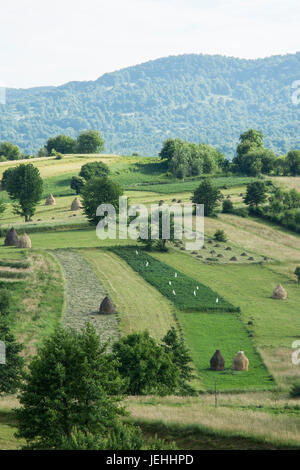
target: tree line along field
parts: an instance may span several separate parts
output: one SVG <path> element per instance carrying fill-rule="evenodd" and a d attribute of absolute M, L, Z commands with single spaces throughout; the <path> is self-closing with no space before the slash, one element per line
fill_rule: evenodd
<path fill-rule="evenodd" d="M 56 196 L 56 206 L 46 207 L 42 201 L 32 223 L 25 224 L 8 208 L 1 221 L 5 225 L 13 223 L 22 231 L 37 225 L 36 232 L 30 233 L 33 249 L 22 251 L 0 245 L 0 284 L 14 290 L 14 306 L 10 321 L 17 336 L 26 345 L 26 355 L 31 355 L 36 347 L 63 319 L 65 281 L 61 266 L 54 254 L 56 249 L 75 249 L 89 264 L 117 307 L 119 332 L 123 335 L 146 329 L 159 342 L 171 325 L 175 325 L 181 332 L 192 356 L 197 389 L 203 391 L 213 391 L 215 376 L 219 392 L 260 391 L 259 403 L 266 403 L 277 386 L 285 394 L 299 373 L 299 368 L 291 363 L 291 344 L 296 339 L 300 324 L 298 309 L 300 294 L 293 272 L 300 257 L 300 237 L 270 224 L 249 218 L 245 219 L 222 213 L 216 219 L 205 218 L 205 233 L 212 237 L 217 228 L 224 229 L 234 250 L 251 252 L 259 261 L 266 255 L 272 262 L 249 264 L 240 259 L 238 264 L 216 263 L 207 264 L 185 252 L 171 247 L 167 253 L 143 253 L 135 241 L 98 240 L 94 228 L 88 228 L 84 214 L 78 210 L 74 218 L 69 208 L 74 195 Z M 70 156 L 56 161 L 51 158 L 37 162 L 46 182 L 53 178 L 53 188 L 67 190 L 66 182 L 74 168 L 78 173 L 83 162 L 104 159 L 128 188 L 143 181 L 163 181 L 158 187 L 173 186 L 172 192 L 163 196 L 167 204 L 174 199 L 189 202 L 191 189 L 185 190 L 185 184 L 197 184 L 197 181 L 165 184 L 160 172 L 155 170 L 158 159 L 146 159 L 142 165 L 151 167 L 148 177 L 146 168 L 125 172 L 131 165 L 134 169 L 141 160 L 135 157 L 94 156 L 90 157 Z M 162 410 L 162 419 L 168 422 L 174 410 L 174 420 L 191 424 L 191 417 L 188 413 L 185 422 L 181 411 L 188 412 L 189 400 L 183 398 L 181 406 L 159 401 L 151 405 L 153 410 Z M 125 191 L 131 202 L 150 204 L 159 201 L 160 195 L 151 189 L 157 185 L 150 184 Z M 227 188 L 222 190 L 225 195 L 231 194 L 234 204 L 239 205 L 248 179 L 231 178 Z M 241 348 L 250 360 L 249 372 L 245 373 L 233 373 L 231 369 L 232 359 Z M 221 349 L 225 359 L 225 372 L 216 374 L 209 369 L 209 360 L 216 349 Z M 242 431 L 247 435 L 251 434 L 251 409 L 241 409 L 233 396 L 231 404 L 248 426 Z M 147 402 L 137 405 L 132 401 L 133 418 L 150 420 Z M 283 302 L 270 299 L 277 282 L 282 282 L 288 293 L 288 298 Z M 232 419 L 230 426 L 213 418 L 216 429 L 240 432 L 238 420 Z M 200 397 L 195 401 L 202 414 L 199 418 L 209 427 L 205 417 L 212 411 Z M 204 302 L 200 308 L 193 291 L 198 284 Z M 283 416 L 282 427 L 289 426 L 285 421 L 288 411 L 280 401 L 279 407 Z M 277 438 L 290 443 L 293 425 L 292 421 L 289 436 Z M 1 439 L 1 411 L 2 403 L 0 399 L 0 443 Z M 267 420 L 268 413 L 261 412 L 260 416 Z M 4 274 L 1 279 L 1 270 L 17 274 Z M 224 418 L 230 410 L 224 405 Z M 169 276 L 173 286 L 164 282 Z M 150 269 L 145 269 L 148 260 Z M 283 184 L 290 184 L 286 178 Z M 179 277 L 173 277 L 176 271 Z"/>

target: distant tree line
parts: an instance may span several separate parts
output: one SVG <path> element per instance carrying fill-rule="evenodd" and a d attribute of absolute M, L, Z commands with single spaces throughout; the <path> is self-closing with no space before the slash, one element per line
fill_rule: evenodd
<path fill-rule="evenodd" d="M 41 147 L 37 153 L 36 157 L 41 157 L 54 156 L 58 157 L 65 154 L 84 153 L 82 154 L 101 153 L 104 149 L 104 141 L 99 131 L 95 130 L 88 130 L 80 133 L 76 140 L 69 136 L 61 134 L 48 139 L 45 146 Z M 15 145 L 10 142 L 0 142 L 0 161 L 28 159 L 34 158 L 34 156 L 22 153 L 18 145 Z"/>
<path fill-rule="evenodd" d="M 58 152 L 62 154 L 71 154 L 80 153 L 84 154 L 99 153 L 104 150 L 104 141 L 102 137 L 100 132 L 96 130 L 88 130 L 80 133 L 76 139 L 66 135 L 61 134 L 54 137 L 48 138 L 46 145 L 39 150 L 38 155 L 43 156 L 55 155 L 55 152 Z"/>
<path fill-rule="evenodd" d="M 167 161 L 168 169 L 171 175 L 181 179 L 187 177 L 220 173 L 231 175 L 258 176 L 263 174 L 267 175 L 284 176 L 295 176 L 300 175 L 300 150 L 290 150 L 285 156 L 276 156 L 272 150 L 265 148 L 263 143 L 264 137 L 261 131 L 250 129 L 240 135 L 240 141 L 236 149 L 236 154 L 232 161 L 225 159 L 224 155 L 215 148 L 209 145 L 203 143 L 197 144 L 184 141 L 180 139 L 168 139 L 164 142 L 161 150 L 159 156 Z"/>
<path fill-rule="evenodd" d="M 174 176 L 180 179 L 192 176 L 197 176 L 201 174 L 209 174 L 223 171 L 222 170 L 223 164 L 225 159 L 223 154 L 213 147 L 203 143 L 197 144 L 188 142 L 177 138 L 178 139 L 167 139 L 164 143 L 159 155 L 161 159 L 166 159 L 168 164 L 168 171 Z"/>

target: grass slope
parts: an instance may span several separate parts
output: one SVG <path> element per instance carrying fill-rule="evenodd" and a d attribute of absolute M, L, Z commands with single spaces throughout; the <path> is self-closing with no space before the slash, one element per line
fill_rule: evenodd
<path fill-rule="evenodd" d="M 241 321 L 237 316 L 229 314 L 213 314 L 203 313 L 201 316 L 194 313 L 188 313 L 178 312 L 178 318 L 183 330 L 184 336 L 186 341 L 189 346 L 194 364 L 200 375 L 205 388 L 212 391 L 216 381 L 217 389 L 222 391 L 235 390 L 269 389 L 274 385 L 274 381 L 264 364 L 260 356 L 256 351 L 248 332 Z M 249 370 L 241 372 L 232 370 L 232 361 L 239 350 L 243 350 L 249 360 Z M 210 370 L 210 360 L 216 349 L 220 349 L 225 360 L 225 370 L 217 372 Z"/>
<path fill-rule="evenodd" d="M 284 386 L 289 386 L 300 374 L 299 368 L 291 363 L 292 342 L 298 338 L 298 332 L 300 328 L 300 319 L 298 306 L 300 298 L 299 285 L 288 276 L 281 265 L 245 265 L 210 265 L 204 264 L 181 252 L 173 250 L 165 254 L 155 253 L 151 255 L 165 263 L 200 281 L 205 279 L 206 285 L 213 289 L 217 289 L 220 294 L 225 296 L 230 302 L 241 307 L 241 317 L 244 323 L 252 322 L 248 327 L 255 343 L 262 355 L 268 367 L 279 383 Z M 288 298 L 284 301 L 278 301 L 271 298 L 273 290 L 279 281 L 287 288 Z"/>
<path fill-rule="evenodd" d="M 111 252 L 99 249 L 86 249 L 80 250 L 80 254 L 85 257 L 95 270 L 95 272 L 109 294 L 115 305 L 119 313 L 119 326 L 123 336 L 136 331 L 141 331 L 148 330 L 153 337 L 160 340 L 175 322 L 173 312 L 173 307 L 171 303 L 154 288 L 141 278 L 127 263 Z"/>
<path fill-rule="evenodd" d="M 18 340 L 24 344 L 25 356 L 33 354 L 37 345 L 52 332 L 60 320 L 63 306 L 63 286 L 60 268 L 58 264 L 54 258 L 45 252 L 33 252 L 25 258 L 23 249 L 19 254 L 23 253 L 24 258 L 17 261 L 25 264 L 29 260 L 32 267 L 26 279 L 20 282 L 1 281 L 0 287 L 5 287 L 11 290 L 13 294 L 12 299 L 12 310 L 9 317 L 12 326 Z M 0 247 L 0 255 L 2 259 L 12 264 L 14 255 L 16 255 L 16 248 Z"/>

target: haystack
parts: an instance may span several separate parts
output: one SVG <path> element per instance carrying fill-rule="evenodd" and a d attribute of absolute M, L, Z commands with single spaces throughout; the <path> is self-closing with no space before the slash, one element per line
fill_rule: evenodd
<path fill-rule="evenodd" d="M 18 243 L 19 239 L 16 231 L 13 226 L 8 232 L 6 236 L 4 244 L 6 245 L 4 246 L 18 246 Z"/>
<path fill-rule="evenodd" d="M 272 297 L 274 299 L 283 300 L 287 298 L 287 293 L 284 288 L 283 288 L 281 284 L 278 284 L 276 288 L 274 289 Z"/>
<path fill-rule="evenodd" d="M 106 296 L 101 303 L 99 311 L 99 313 L 109 314 L 113 314 L 116 313 L 115 307 L 110 298 Z"/>
<path fill-rule="evenodd" d="M 46 200 L 45 203 L 45 205 L 49 206 L 57 204 L 56 203 L 54 196 L 51 193 Z"/>
<path fill-rule="evenodd" d="M 31 248 L 31 240 L 27 234 L 25 232 L 24 235 L 23 235 L 19 238 L 18 245 L 19 248 Z"/>
<path fill-rule="evenodd" d="M 246 371 L 248 370 L 249 362 L 248 358 L 245 355 L 243 351 L 239 351 L 235 358 L 233 360 L 232 369 L 238 371 Z"/>
<path fill-rule="evenodd" d="M 236 259 L 238 258 L 234 256 L 230 258 L 230 261 L 239 261 Z"/>
<path fill-rule="evenodd" d="M 225 361 L 220 351 L 221 350 L 216 350 L 210 361 L 210 367 L 212 370 L 219 371 L 224 371 Z"/>
<path fill-rule="evenodd" d="M 79 210 L 82 209 L 82 206 L 80 201 L 78 197 L 76 197 L 73 201 L 71 205 L 71 211 Z"/>

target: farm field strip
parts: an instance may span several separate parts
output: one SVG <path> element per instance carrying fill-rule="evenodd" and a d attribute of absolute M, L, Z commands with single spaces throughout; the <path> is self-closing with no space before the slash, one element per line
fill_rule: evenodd
<path fill-rule="evenodd" d="M 257 390 L 261 389 L 266 390 L 273 388 L 275 384 L 274 380 L 264 364 L 262 359 L 256 350 L 247 330 L 238 316 L 226 313 L 203 313 L 200 315 L 193 313 L 178 312 L 177 316 L 182 328 L 183 334 L 186 342 L 189 346 L 194 364 L 199 373 L 206 390 L 214 391 L 215 379 L 218 391 L 241 390 Z M 245 354 L 249 360 L 249 370 L 240 372 L 232 370 L 232 360 L 241 349 Z M 220 350 L 225 360 L 225 370 L 217 372 L 210 370 L 210 359 L 218 348 Z"/>
<path fill-rule="evenodd" d="M 293 365 L 291 359 L 291 346 L 297 335 L 300 328 L 299 305 L 299 284 L 288 277 L 284 270 L 280 271 L 281 266 L 273 265 L 278 269 L 273 272 L 273 266 L 256 264 L 252 265 L 209 265 L 201 263 L 184 253 L 173 250 L 166 254 L 152 253 L 154 257 L 167 263 L 175 269 L 179 269 L 193 278 L 206 283 L 210 288 L 216 288 L 221 295 L 225 295 L 232 303 L 241 307 L 241 318 L 251 333 L 253 341 L 264 359 L 267 366 L 278 382 L 286 388 L 295 378 L 300 376 L 299 367 Z M 287 288 L 288 296 L 284 302 L 272 299 L 272 293 L 279 281 Z"/>
<path fill-rule="evenodd" d="M 141 331 L 148 330 L 151 335 L 159 341 L 175 322 L 173 311 L 174 306 L 154 288 L 144 280 L 123 260 L 111 252 L 100 249 L 81 249 L 80 254 L 85 257 L 94 269 L 96 274 L 104 286 L 110 297 L 116 306 L 119 316 L 119 326 L 123 335 L 129 334 L 135 331 Z"/>
<path fill-rule="evenodd" d="M 191 192 L 195 190 L 199 185 L 203 177 L 199 176 L 199 179 L 191 181 L 178 181 L 169 183 L 167 182 L 157 184 L 137 185 L 129 185 L 126 187 L 128 190 L 143 191 L 149 191 L 162 194 L 171 194 L 187 192 Z M 227 186 L 227 188 L 232 187 L 245 185 L 251 182 L 255 181 L 255 178 L 247 177 L 217 177 L 211 176 L 212 179 L 216 187 L 221 188 L 224 186 Z"/>
<path fill-rule="evenodd" d="M 66 302 L 65 311 L 63 317 L 63 326 L 69 328 L 81 330 L 87 322 L 91 323 L 96 329 L 102 341 L 105 342 L 109 340 L 117 340 L 119 336 L 118 322 L 116 314 L 105 315 L 99 313 L 100 304 L 106 295 L 106 292 L 89 263 L 75 250 L 56 250 L 52 252 L 62 266 L 65 281 L 66 297 Z"/>
<path fill-rule="evenodd" d="M 217 435 L 220 433 L 229 433 L 232 437 L 234 450 L 234 437 L 250 437 L 260 439 L 267 443 L 269 442 L 275 445 L 295 445 L 298 449 L 300 440 L 299 416 L 277 415 L 262 411 L 244 410 L 233 408 L 220 407 L 214 408 L 214 395 L 207 395 L 194 398 L 170 397 L 163 398 L 149 397 L 129 397 L 127 400 L 128 408 L 134 420 L 144 420 L 149 422 L 153 422 L 157 421 L 162 422 L 166 425 L 177 425 L 182 427 L 182 433 L 191 426 L 199 427 L 201 429 L 210 430 Z M 220 403 L 227 394 L 219 397 Z M 250 394 L 245 394 L 248 398 Z"/>
<path fill-rule="evenodd" d="M 237 312 L 239 308 L 235 307 L 213 290 L 189 277 L 182 273 L 178 268 L 177 272 L 168 265 L 155 259 L 143 251 L 133 247 L 112 247 L 111 250 L 123 259 L 148 282 L 155 287 L 166 297 L 174 303 L 181 310 L 209 311 L 209 310 L 233 312 Z"/>
<path fill-rule="evenodd" d="M 115 253 L 125 259 L 130 266 L 168 298 L 174 288 L 176 295 L 172 295 L 171 300 L 180 296 L 185 300 L 184 304 L 175 304 L 177 308 L 176 317 L 182 329 L 184 339 L 190 350 L 194 365 L 200 376 L 202 383 L 207 390 L 213 390 L 215 377 L 218 382 L 219 391 L 269 389 L 275 386 L 274 380 L 265 366 L 252 341 L 249 332 L 243 324 L 238 313 L 224 313 L 224 306 L 218 311 L 216 307 L 216 293 L 213 292 L 209 309 L 206 304 L 198 304 L 197 313 L 193 303 L 192 306 L 187 299 L 187 293 L 186 289 L 190 289 L 191 281 L 195 284 L 195 280 L 185 276 L 181 271 L 173 269 L 163 263 L 155 263 L 155 258 L 139 250 L 133 247 L 110 248 Z M 249 371 L 245 372 L 232 371 L 232 361 L 239 350 L 244 350 L 251 364 Z M 221 349 L 226 362 L 225 372 L 215 372 L 210 370 L 210 360 L 216 349 Z M 199 283 L 199 296 L 203 294 L 207 296 L 212 291 L 201 283 L 202 291 Z M 172 279 L 170 287 L 167 279 Z M 177 277 L 173 277 L 176 271 Z M 205 313 L 206 309 L 210 313 Z"/>
<path fill-rule="evenodd" d="M 23 250 L 18 251 L 13 247 L 0 247 L 0 253 L 2 264 L 26 266 L 30 262 L 30 269 L 26 278 L 18 279 L 0 279 L 0 287 L 9 289 L 13 294 L 12 309 L 9 320 L 18 340 L 24 344 L 24 352 L 26 358 L 33 353 L 37 345 L 52 332 L 59 322 L 61 317 L 63 302 L 63 288 L 60 268 L 55 259 L 49 254 L 44 251 L 43 252 L 35 251 L 25 257 Z"/>

